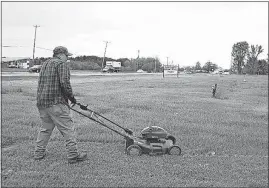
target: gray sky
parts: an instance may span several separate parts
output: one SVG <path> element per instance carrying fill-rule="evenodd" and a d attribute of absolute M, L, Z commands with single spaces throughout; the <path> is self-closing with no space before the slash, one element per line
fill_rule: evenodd
<path fill-rule="evenodd" d="M 183 66 L 189 65 L 193 66 L 198 60 L 202 65 L 209 60 L 224 68 L 230 68 L 232 45 L 237 42 L 246 41 L 250 44 L 263 46 L 264 51 L 259 58 L 266 58 L 268 51 L 268 2 L 262 2 L 2 2 L 2 45 L 17 46 L 21 47 L 2 48 L 2 56 L 11 57 L 32 57 L 33 53 L 34 29 L 33 25 L 41 25 L 37 30 L 36 47 L 51 49 L 60 45 L 66 46 L 73 55 L 94 55 L 103 57 L 105 45 L 104 41 L 109 41 L 106 56 L 113 58 L 136 58 L 139 49 L 141 57 L 159 57 L 162 63 L 166 63 L 168 58 L 169 64 L 173 60 L 173 64 Z M 36 48 L 35 57 L 52 57 L 52 51 Z"/>

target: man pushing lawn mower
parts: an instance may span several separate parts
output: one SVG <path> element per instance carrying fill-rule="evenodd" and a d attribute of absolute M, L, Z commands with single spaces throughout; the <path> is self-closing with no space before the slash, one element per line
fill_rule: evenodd
<path fill-rule="evenodd" d="M 66 140 L 66 148 L 68 152 L 68 163 L 74 163 L 85 160 L 87 155 L 86 153 L 78 153 L 73 122 L 70 116 L 70 109 L 86 117 L 124 137 L 126 141 L 125 150 L 128 155 L 135 155 L 148 154 L 153 155 L 160 154 L 181 155 L 181 150 L 179 146 L 175 145 L 176 141 L 175 137 L 171 135 L 162 128 L 161 127 L 153 126 L 147 127 L 141 131 L 141 136 L 134 136 L 132 131 L 117 124 L 98 113 L 77 102 L 73 95 L 70 83 L 70 71 L 66 63 L 68 56 L 73 55 L 67 52 L 69 51 L 64 47 L 55 47 L 53 54 L 53 58 L 45 61 L 40 71 L 38 84 L 37 97 L 37 105 L 40 115 L 42 121 L 42 125 L 39 132 L 36 143 L 36 148 L 34 154 L 35 159 L 39 160 L 44 158 L 47 145 L 55 125 Z M 73 108 L 75 104 L 80 106 L 80 109 L 90 112 L 90 115 L 85 114 Z M 125 133 L 119 131 L 107 125 L 107 122 L 124 130 Z M 72 103 L 71 108 L 68 103 L 69 99 Z"/>
<path fill-rule="evenodd" d="M 67 63 L 68 56 L 71 56 L 72 54 L 68 52 L 67 48 L 61 46 L 57 46 L 53 51 L 53 58 L 50 59 L 43 63 L 39 76 L 37 94 L 37 105 L 40 115 L 42 121 L 42 125 L 39 131 L 36 142 L 36 146 L 34 154 L 34 159 L 39 160 L 44 158 L 47 145 L 53 130 L 57 125 L 57 128 L 63 136 L 66 142 L 67 156 L 69 163 L 74 163 L 85 160 L 88 154 L 84 153 L 79 153 L 77 147 L 77 143 L 75 133 L 74 125 L 70 115 L 70 111 L 69 107 L 68 100 L 75 105 L 76 101 L 73 94 L 72 89 L 70 82 L 70 71 Z"/>

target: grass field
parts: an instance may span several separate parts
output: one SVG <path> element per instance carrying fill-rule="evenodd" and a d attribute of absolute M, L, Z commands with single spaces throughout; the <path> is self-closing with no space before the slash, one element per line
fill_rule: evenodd
<path fill-rule="evenodd" d="M 88 104 L 90 108 L 110 119 L 134 131 L 137 136 L 143 128 L 152 125 L 163 127 L 177 138 L 177 143 L 182 149 L 182 156 L 171 156 L 167 155 L 155 156 L 144 155 L 137 157 L 127 156 L 124 152 L 124 139 L 109 130 L 74 112 L 72 114 L 76 127 L 80 150 L 85 150 L 88 154 L 88 160 L 74 165 L 67 165 L 64 141 L 59 131 L 55 129 L 48 146 L 48 154 L 44 160 L 34 161 L 32 157 L 38 130 L 41 123 L 36 106 L 36 98 L 37 77 L 2 77 L 2 140 L 1 144 L 2 150 L 2 167 L 1 171 L 2 187 L 145 187 L 268 187 L 268 76 L 246 76 L 226 75 L 221 77 L 217 75 L 192 75 L 168 76 L 163 79 L 161 74 L 139 75 L 127 75 L 107 74 L 103 76 L 72 76 L 71 81 L 75 95 L 81 103 Z M 218 84 L 216 98 L 212 97 L 212 87 L 214 83 Z"/>

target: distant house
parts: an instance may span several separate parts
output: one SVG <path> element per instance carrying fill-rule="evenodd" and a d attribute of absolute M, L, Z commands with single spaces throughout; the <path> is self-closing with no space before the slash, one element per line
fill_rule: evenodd
<path fill-rule="evenodd" d="M 25 69 L 29 68 L 31 62 L 31 58 L 29 57 L 2 57 L 1 60 L 1 65 L 2 67 L 11 68 L 25 68 Z"/>

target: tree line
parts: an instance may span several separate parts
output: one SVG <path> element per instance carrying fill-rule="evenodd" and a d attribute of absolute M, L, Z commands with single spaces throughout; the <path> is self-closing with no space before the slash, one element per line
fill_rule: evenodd
<path fill-rule="evenodd" d="M 103 63 L 103 57 L 93 56 L 87 56 L 83 55 L 85 56 L 70 57 L 69 62 L 70 68 L 74 70 L 101 70 L 103 64 L 103 69 L 105 66 L 107 61 L 114 61 L 121 62 L 121 70 L 124 71 L 131 71 L 129 72 L 136 71 L 140 69 L 141 69 L 148 72 L 161 72 L 162 70 L 162 66 L 160 62 L 159 58 L 147 57 L 146 59 L 145 57 L 133 59 L 124 58 L 114 59 L 106 56 Z M 43 58 L 36 58 L 35 60 L 35 64 L 41 64 L 49 58 L 45 58 L 41 57 Z"/>
<path fill-rule="evenodd" d="M 220 67 L 217 64 L 210 61 L 206 62 L 202 67 L 202 65 L 199 61 L 197 62 L 196 62 L 195 66 L 184 66 L 180 68 L 179 67 L 179 71 L 183 71 L 195 73 L 193 72 L 203 72 L 207 73 L 212 72 L 218 69 Z"/>
<path fill-rule="evenodd" d="M 104 68 L 106 61 L 114 61 L 121 62 L 122 68 L 121 66 L 122 71 L 131 72 L 132 72 L 136 71 L 140 69 L 147 72 L 162 72 L 163 70 L 163 66 L 160 61 L 158 57 L 142 57 L 134 59 L 123 58 L 115 59 L 107 57 L 106 56 L 103 64 L 103 57 L 93 56 L 87 56 L 83 56 L 71 57 L 69 60 L 70 68 L 74 70 L 101 70 L 102 65 L 102 63 Z M 200 62 L 196 62 L 196 66 L 187 66 L 179 67 L 179 71 L 188 71 L 193 72 L 196 70 L 202 70 L 206 72 L 215 71 L 218 67 L 218 65 L 208 61 L 208 63 L 207 61 L 203 67 Z M 35 64 L 41 64 L 49 58 L 45 58 L 41 57 L 42 58 L 36 58 L 35 60 Z"/>
<path fill-rule="evenodd" d="M 106 61 L 114 61 L 121 62 L 121 70 L 128 72 L 128 71 L 132 72 L 136 71 L 140 69 L 147 72 L 162 72 L 163 66 L 160 61 L 158 57 L 143 57 L 134 59 L 122 58 L 116 59 L 105 57 L 104 62 L 103 61 L 103 57 L 93 56 L 84 56 L 71 57 L 69 63 L 71 69 L 76 70 L 101 70 L 106 65 Z M 231 66 L 229 70 L 231 73 L 240 74 L 268 74 L 268 53 L 267 55 L 267 59 L 258 59 L 259 55 L 265 52 L 261 45 L 250 45 L 245 41 L 241 41 L 243 42 L 238 42 L 233 45 L 231 55 Z M 187 66 L 179 67 L 179 71 L 196 72 L 212 72 L 220 68 L 217 64 L 210 61 L 206 62 L 203 67 L 199 61 L 193 66 Z M 40 64 L 49 58 L 36 58 L 34 64 Z"/>
<path fill-rule="evenodd" d="M 107 61 L 114 61 L 121 62 L 121 70 L 129 72 L 128 71 L 132 72 L 141 69 L 148 72 L 160 72 L 161 68 L 161 64 L 158 58 L 150 58 L 152 57 L 142 58 L 133 59 L 123 58 L 115 59 L 106 57 L 103 64 L 103 59 L 103 58 L 95 56 L 77 56 L 79 57 L 71 58 L 70 61 L 70 65 L 71 69 L 78 70 L 101 70 L 103 65 L 103 69 L 105 66 Z"/>

